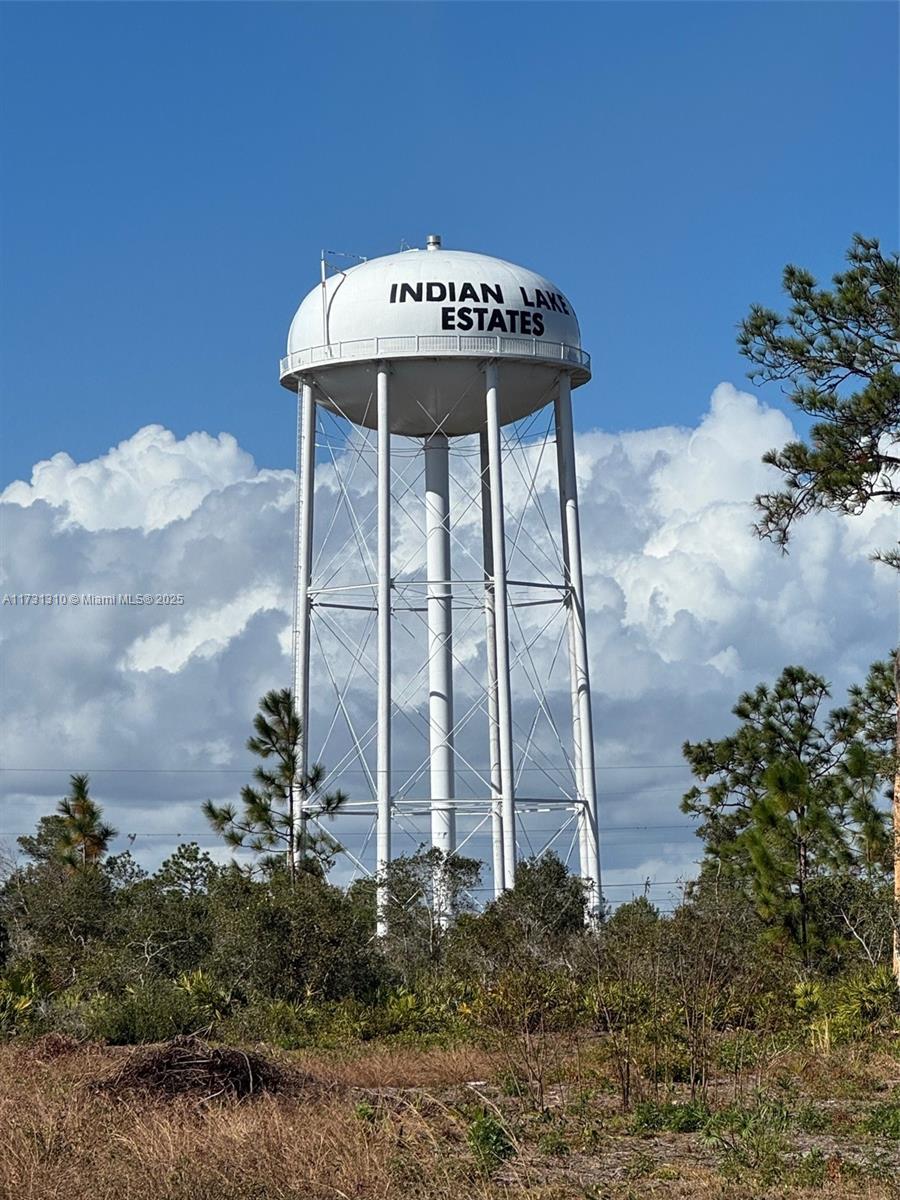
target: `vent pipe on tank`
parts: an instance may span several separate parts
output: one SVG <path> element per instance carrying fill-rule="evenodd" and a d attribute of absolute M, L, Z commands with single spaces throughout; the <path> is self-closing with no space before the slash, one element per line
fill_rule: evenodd
<path fill-rule="evenodd" d="M 426 242 L 426 246 L 427 250 L 432 251 L 437 250 L 441 248 L 441 235 L 432 233 L 427 235 Z"/>

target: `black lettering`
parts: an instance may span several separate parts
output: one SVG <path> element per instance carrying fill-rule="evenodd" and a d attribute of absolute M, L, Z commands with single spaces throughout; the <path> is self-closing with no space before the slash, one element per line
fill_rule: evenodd
<path fill-rule="evenodd" d="M 509 327 L 509 332 L 513 334 L 517 333 L 517 321 L 520 315 L 520 313 L 516 310 L 506 310 L 506 315 Z"/>
<path fill-rule="evenodd" d="M 399 302 L 404 303 L 408 297 L 411 301 L 422 302 L 422 283 L 420 282 L 414 285 L 407 283 L 401 283 L 399 293 Z"/>
<path fill-rule="evenodd" d="M 535 289 L 536 307 L 549 309 L 551 307 L 547 298 L 541 289 Z"/>
<path fill-rule="evenodd" d="M 485 321 L 484 319 L 488 311 L 488 308 L 479 307 L 472 310 L 472 311 L 477 317 L 477 327 L 479 331 L 484 331 L 485 325 Z"/>
<path fill-rule="evenodd" d="M 543 336 L 544 332 L 544 326 L 543 313 L 537 312 L 533 314 L 533 331 L 534 336 Z"/>
<path fill-rule="evenodd" d="M 549 295 L 550 306 L 554 311 L 561 312 L 561 308 L 558 302 L 558 298 L 555 292 L 550 292 Z"/>
<path fill-rule="evenodd" d="M 492 301 L 499 305 L 503 305 L 504 301 L 501 285 L 496 285 L 492 286 L 483 282 L 481 285 L 481 298 L 484 303 L 489 303 Z"/>
<path fill-rule="evenodd" d="M 443 331 L 455 330 L 454 320 L 455 316 L 455 310 L 450 307 L 442 307 L 441 312 L 441 327 Z"/>
<path fill-rule="evenodd" d="M 532 333 L 532 316 L 534 315 L 529 312 L 520 312 L 520 331 L 522 334 L 529 335 Z"/>
<path fill-rule="evenodd" d="M 448 289 L 448 296 L 447 298 L 451 301 L 456 301 L 455 283 L 451 282 L 447 285 Z"/>
<path fill-rule="evenodd" d="M 391 285 L 390 294 L 390 303 L 395 303 L 397 294 L 397 284 L 395 283 Z"/>
<path fill-rule="evenodd" d="M 426 300 L 432 302 L 443 302 L 447 297 L 447 290 L 444 284 L 437 282 L 428 282 L 426 285 Z"/>
<path fill-rule="evenodd" d="M 560 294 L 558 297 L 562 310 L 565 315 L 571 315 L 570 310 L 564 297 Z"/>
<path fill-rule="evenodd" d="M 473 327 L 472 310 L 468 307 L 462 307 L 457 310 L 456 316 L 457 318 L 457 328 L 461 331 L 470 331 Z"/>
<path fill-rule="evenodd" d="M 507 332 L 507 328 L 503 313 L 496 308 L 491 314 L 487 328 L 488 333 L 497 330 L 503 332 Z"/>
<path fill-rule="evenodd" d="M 531 308 L 535 307 L 534 303 L 529 298 L 527 291 L 524 287 L 520 287 L 520 292 L 522 296 L 523 303 L 526 307 Z"/>
<path fill-rule="evenodd" d="M 458 298 L 460 302 L 467 301 L 473 301 L 477 303 L 479 300 L 479 296 L 472 284 L 468 282 L 464 282 L 461 286 Z"/>

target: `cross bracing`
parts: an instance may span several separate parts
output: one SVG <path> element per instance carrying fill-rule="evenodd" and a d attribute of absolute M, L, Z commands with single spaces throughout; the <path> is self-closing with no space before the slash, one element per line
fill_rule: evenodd
<path fill-rule="evenodd" d="M 316 463 L 306 492 L 308 545 L 303 552 L 302 478 L 298 500 L 298 602 L 294 633 L 295 687 L 305 702 L 307 758 L 325 763 L 330 783 L 352 796 L 337 821 L 353 874 L 375 872 L 385 860 L 385 813 L 396 855 L 428 842 L 482 859 L 495 891 L 511 884 L 515 858 L 556 850 L 599 891 L 599 870 L 591 864 L 588 842 L 596 836 L 596 795 L 585 787 L 584 742 L 579 740 L 573 589 L 559 448 L 559 401 L 498 432 L 494 472 L 504 485 L 499 512 L 491 491 L 485 435 L 446 439 L 438 428 L 427 438 L 389 437 L 348 421 L 320 381 L 315 382 L 319 403 L 301 388 L 299 425 L 313 440 L 298 439 L 298 465 Z M 498 576 L 493 556 L 498 518 L 503 525 L 505 662 L 498 682 L 496 632 Z M 509 697 L 506 769 L 498 751 L 498 696 L 505 677 Z M 383 668 L 385 643 L 390 647 L 387 704 Z M 385 538 L 389 544 L 389 579 L 383 571 Z M 385 400 L 372 392 L 366 411 Z M 378 523 L 387 506 L 390 524 Z M 390 627 L 378 627 L 382 612 Z"/>

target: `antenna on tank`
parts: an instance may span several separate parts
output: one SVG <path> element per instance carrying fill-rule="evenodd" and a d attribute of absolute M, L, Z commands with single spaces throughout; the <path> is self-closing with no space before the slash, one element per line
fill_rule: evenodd
<path fill-rule="evenodd" d="M 327 266 L 326 250 L 323 248 L 321 252 L 321 294 L 322 316 L 322 331 L 323 345 L 329 345 L 327 317 L 327 293 L 326 288 Z"/>
<path fill-rule="evenodd" d="M 336 273 L 344 275 L 344 271 L 330 260 L 333 258 L 343 258 L 352 259 L 359 263 L 365 263 L 369 260 L 364 256 L 348 252 L 342 252 L 331 250 L 327 250 L 323 248 L 320 253 L 320 278 L 322 313 L 323 346 L 330 346 L 327 311 L 328 307 L 326 281 L 329 266 Z"/>

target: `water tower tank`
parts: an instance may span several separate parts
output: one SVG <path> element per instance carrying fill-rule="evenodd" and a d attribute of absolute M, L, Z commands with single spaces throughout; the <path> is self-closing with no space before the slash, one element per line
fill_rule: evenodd
<path fill-rule="evenodd" d="M 590 380 L 590 356 L 582 350 L 579 324 L 570 300 L 553 282 L 531 270 L 494 257 L 466 251 L 442 249 L 438 236 L 430 235 L 426 249 L 413 249 L 368 261 L 329 276 L 303 299 L 289 330 L 287 353 L 281 364 L 281 384 L 295 392 L 303 376 L 315 376 L 320 402 L 359 425 L 376 428 L 375 381 L 378 361 L 391 361 L 391 433 L 426 437 L 438 431 L 450 436 L 477 433 L 485 428 L 482 364 L 487 357 L 503 365 L 504 386 L 500 404 L 500 423 L 516 421 L 545 405 L 552 398 L 561 366 L 567 369 L 574 388 Z"/>

